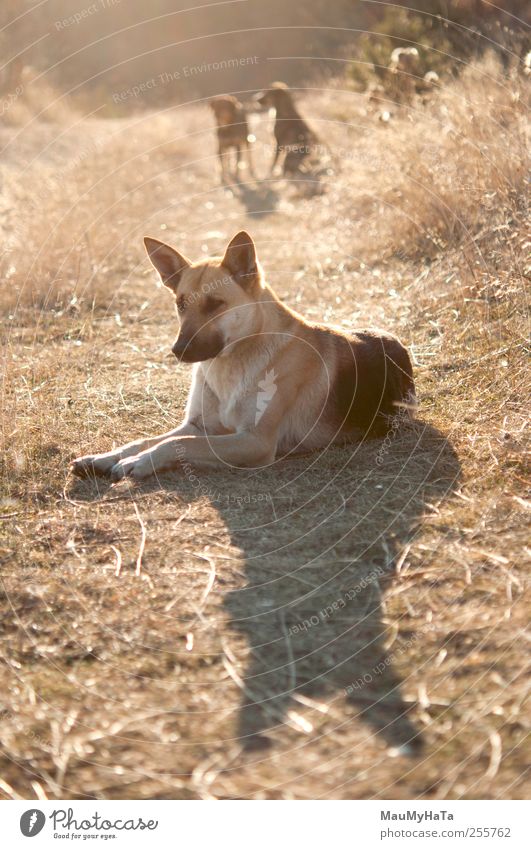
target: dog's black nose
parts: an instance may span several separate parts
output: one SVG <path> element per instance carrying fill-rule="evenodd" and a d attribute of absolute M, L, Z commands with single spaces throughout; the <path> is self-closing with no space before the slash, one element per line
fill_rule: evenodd
<path fill-rule="evenodd" d="M 185 340 L 177 339 L 172 348 L 172 353 L 179 359 L 181 359 L 185 353 L 186 350 L 189 345 L 189 340 Z"/>

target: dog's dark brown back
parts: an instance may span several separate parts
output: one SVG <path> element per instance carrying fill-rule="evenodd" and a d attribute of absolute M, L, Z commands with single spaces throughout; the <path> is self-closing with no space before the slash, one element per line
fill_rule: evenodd
<path fill-rule="evenodd" d="M 338 335 L 336 343 L 338 347 L 337 368 L 331 394 L 331 402 L 335 415 L 339 414 L 344 432 L 358 429 L 369 436 L 382 436 L 388 431 L 396 417 L 410 418 L 415 406 L 415 391 L 411 361 L 407 350 L 394 335 L 377 331 L 357 331 L 351 338 Z"/>

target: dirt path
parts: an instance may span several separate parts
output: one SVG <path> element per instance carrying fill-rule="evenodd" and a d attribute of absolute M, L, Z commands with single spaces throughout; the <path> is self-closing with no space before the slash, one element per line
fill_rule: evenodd
<path fill-rule="evenodd" d="M 337 151 L 356 150 L 357 159 L 337 156 L 318 193 L 270 182 L 230 189 L 218 186 L 213 136 L 207 110 L 175 110 L 122 123 L 94 122 L 74 128 L 58 144 L 52 128 L 40 128 L 26 149 L 5 155 L 1 169 L 9 203 L 2 222 L 20 252 L 19 199 L 36 180 L 62 196 L 60 208 L 51 212 L 40 244 L 52 251 L 58 232 L 71 238 L 53 282 L 77 278 L 76 302 L 51 314 L 20 299 L 8 336 L 13 368 L 13 432 L 26 432 L 26 448 L 14 449 L 1 553 L 9 617 L 4 632 L 10 687 L 2 776 L 14 793 L 33 798 L 36 782 L 46 795 L 109 798 L 342 798 L 439 798 L 525 792 L 514 782 L 524 771 L 519 712 L 520 688 L 510 688 L 518 662 L 510 639 L 523 622 L 518 586 L 498 573 L 508 565 L 499 559 L 495 578 L 460 548 L 469 505 L 458 497 L 466 475 L 449 407 L 433 390 L 447 363 L 430 292 L 444 299 L 448 267 L 378 258 L 380 225 L 400 168 L 386 148 L 386 132 L 339 94 L 333 104 L 313 101 L 307 111 L 322 132 L 327 127 Z M 167 356 L 175 331 L 171 299 L 156 284 L 141 251 L 140 235 L 148 233 L 171 242 L 192 257 L 216 252 L 242 227 L 252 232 L 270 281 L 285 301 L 309 317 L 350 327 L 373 325 L 390 328 L 412 345 L 423 408 L 420 419 L 390 440 L 290 461 L 261 472 L 168 477 L 142 487 L 71 482 L 64 470 L 70 456 L 170 426 L 181 417 L 189 373 Z M 270 153 L 267 124 L 258 125 L 257 166 L 264 174 Z M 469 549 L 479 549 L 480 517 L 474 517 Z M 28 162 L 37 157 L 24 173 L 8 174 L 20 156 Z M 504 600 L 502 606 L 479 604 L 496 591 Z M 512 713 L 514 721 L 500 728 L 499 718 Z M 481 520 L 496 506 L 483 504 Z"/>

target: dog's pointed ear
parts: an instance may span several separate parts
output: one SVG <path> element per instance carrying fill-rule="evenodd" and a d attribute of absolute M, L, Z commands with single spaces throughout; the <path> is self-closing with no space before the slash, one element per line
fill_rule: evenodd
<path fill-rule="evenodd" d="M 176 292 L 183 271 L 191 265 L 189 260 L 170 246 L 156 239 L 149 237 L 145 237 L 144 242 L 150 261 L 159 273 L 162 283 L 174 292 Z"/>
<path fill-rule="evenodd" d="M 222 266 L 228 270 L 233 278 L 243 287 L 252 284 L 256 277 L 258 271 L 255 245 L 250 235 L 244 231 L 240 231 L 231 241 L 227 247 L 222 262 Z"/>

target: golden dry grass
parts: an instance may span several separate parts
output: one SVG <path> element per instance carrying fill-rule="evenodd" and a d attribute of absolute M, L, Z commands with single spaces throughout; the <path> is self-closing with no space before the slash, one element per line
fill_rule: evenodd
<path fill-rule="evenodd" d="M 528 793 L 526 740 L 525 567 L 529 507 L 525 461 L 529 380 L 524 356 L 528 321 L 525 287 L 529 221 L 526 191 L 526 91 L 487 64 L 474 68 L 426 106 L 417 101 L 383 126 L 363 99 L 349 91 L 316 92 L 303 103 L 304 112 L 332 148 L 333 173 L 321 178 L 323 192 L 277 184 L 226 191 L 215 184 L 214 139 L 206 106 L 109 122 L 31 123 L 20 136 L 4 129 L 3 190 L 5 250 L 3 260 L 2 501 L 0 523 L 4 614 L 1 634 L 3 737 L 0 786 L 6 797 L 187 798 L 520 798 Z M 412 348 L 420 400 L 419 418 L 390 439 L 281 463 L 263 472 L 201 475 L 199 483 L 174 474 L 140 487 L 71 481 L 66 470 L 71 456 L 167 428 L 180 418 L 186 395 L 188 370 L 167 356 L 175 330 L 170 297 L 156 284 L 141 250 L 142 233 L 169 239 L 191 256 L 216 252 L 240 226 L 253 232 L 271 283 L 290 304 L 311 318 L 348 326 L 377 325 L 396 331 Z M 259 125 L 258 168 L 264 173 L 269 130 Z"/>

